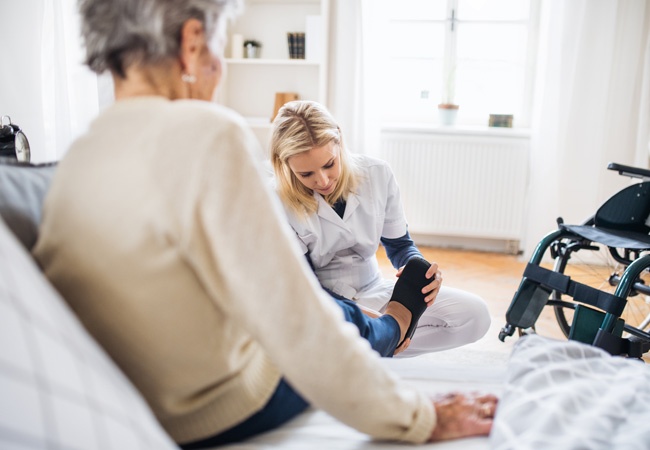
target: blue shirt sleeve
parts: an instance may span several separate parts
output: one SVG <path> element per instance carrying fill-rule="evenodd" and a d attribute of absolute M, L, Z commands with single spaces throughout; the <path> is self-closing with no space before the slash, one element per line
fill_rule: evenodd
<path fill-rule="evenodd" d="M 380 240 L 385 249 L 388 258 L 395 269 L 398 269 L 404 265 L 405 265 L 408 260 L 416 256 L 423 257 L 422 255 L 415 245 L 408 232 L 408 230 L 405 235 L 399 238 L 391 239 L 382 237 Z"/>

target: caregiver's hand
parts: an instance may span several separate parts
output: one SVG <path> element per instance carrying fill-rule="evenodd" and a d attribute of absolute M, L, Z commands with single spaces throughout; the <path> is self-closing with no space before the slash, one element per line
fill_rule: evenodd
<path fill-rule="evenodd" d="M 426 295 L 424 300 L 427 304 L 427 307 L 430 307 L 434 302 L 439 292 L 442 282 L 442 274 L 439 268 L 437 263 L 433 262 L 429 268 L 426 273 L 426 278 L 433 280 L 429 284 L 422 288 L 422 293 Z M 399 277 L 403 270 L 404 266 L 399 268 L 396 274 L 397 277 Z"/>

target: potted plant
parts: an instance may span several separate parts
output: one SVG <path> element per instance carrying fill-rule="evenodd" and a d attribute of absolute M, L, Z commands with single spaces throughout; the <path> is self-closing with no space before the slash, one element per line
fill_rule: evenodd
<path fill-rule="evenodd" d="M 438 104 L 439 117 L 439 121 L 441 125 L 454 125 L 456 120 L 457 113 L 459 108 L 459 105 L 452 103 L 443 103 Z"/>
<path fill-rule="evenodd" d="M 455 67 L 451 67 L 453 68 L 445 70 L 447 74 L 445 78 L 446 80 L 442 95 L 441 103 L 438 104 L 439 118 L 439 123 L 442 125 L 454 125 L 459 107 L 460 106 L 454 103 L 455 87 Z"/>
<path fill-rule="evenodd" d="M 257 41 L 253 40 L 246 40 L 244 43 L 245 58 L 259 58 L 260 54 L 261 43 Z"/>

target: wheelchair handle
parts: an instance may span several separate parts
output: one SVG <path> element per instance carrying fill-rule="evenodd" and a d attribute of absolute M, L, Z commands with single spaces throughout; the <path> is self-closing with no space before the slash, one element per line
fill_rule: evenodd
<path fill-rule="evenodd" d="M 616 163 L 609 163 L 607 167 L 608 170 L 618 171 L 619 175 L 623 175 L 628 176 L 634 178 L 639 178 L 645 180 L 650 180 L 650 170 L 637 167 L 629 166 L 624 165 Z"/>

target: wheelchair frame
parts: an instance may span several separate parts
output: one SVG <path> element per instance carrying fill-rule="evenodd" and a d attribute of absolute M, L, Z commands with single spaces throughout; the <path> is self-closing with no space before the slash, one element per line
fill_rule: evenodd
<path fill-rule="evenodd" d="M 572 253 L 585 249 L 592 250 L 598 248 L 591 245 L 598 240 L 591 240 L 569 229 L 576 226 L 566 226 L 558 218 L 558 229 L 546 235 L 537 245 L 524 272 L 521 282 L 506 313 L 506 323 L 499 333 L 499 338 L 502 342 L 518 328 L 520 336 L 534 331 L 535 323 L 545 306 L 555 307 L 556 317 L 562 330 L 568 338 L 581 341 L 604 349 L 613 354 L 639 358 L 650 349 L 650 333 L 644 330 L 650 323 L 650 311 L 638 327 L 624 323 L 621 317 L 631 295 L 641 294 L 650 295 L 650 286 L 643 283 L 640 277 L 643 272 L 650 270 L 650 254 L 642 255 L 650 250 L 650 242 L 643 248 L 612 247 L 604 243 L 613 259 L 626 267 L 621 276 L 610 276 L 609 283 L 617 288 L 613 294 L 573 280 L 563 273 Z M 650 181 L 650 170 L 610 163 L 607 169 L 616 170 L 619 174 Z M 540 266 L 544 255 L 549 248 L 556 264 L 552 270 Z M 569 331 L 563 308 L 572 309 L 576 312 Z M 582 225 L 594 226 L 594 216 Z M 571 302 L 560 299 L 563 293 L 572 298 Z M 629 333 L 629 337 L 622 337 L 623 332 Z M 622 256 L 618 249 L 624 252 Z"/>

